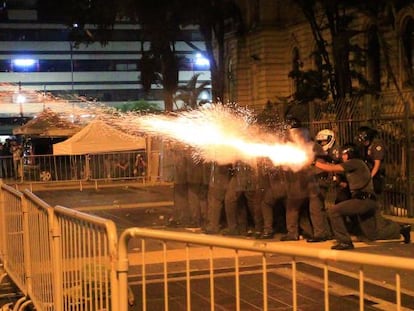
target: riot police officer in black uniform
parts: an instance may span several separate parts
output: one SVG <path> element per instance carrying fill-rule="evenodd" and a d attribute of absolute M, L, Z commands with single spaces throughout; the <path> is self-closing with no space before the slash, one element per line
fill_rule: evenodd
<path fill-rule="evenodd" d="M 315 137 L 316 141 L 321 148 L 315 149 L 316 157 L 321 160 L 330 163 L 337 164 L 341 162 L 341 155 L 340 146 L 338 146 L 336 138 L 334 132 L 330 129 L 324 129 L 319 131 Z M 335 203 L 339 203 L 339 202 L 350 198 L 350 193 L 348 185 L 343 174 L 336 173 L 332 175 L 327 172 L 319 172 L 317 176 L 320 182 L 320 186 L 327 191 L 330 186 L 335 185 Z"/>
<path fill-rule="evenodd" d="M 357 143 L 362 147 L 362 159 L 365 161 L 369 168 L 373 179 L 374 190 L 377 195 L 382 194 L 385 182 L 385 170 L 383 164 L 384 159 L 385 155 L 385 148 L 384 144 L 382 140 L 378 138 L 378 132 L 375 130 L 367 126 L 363 126 L 358 129 L 358 134 L 356 138 Z"/>
<path fill-rule="evenodd" d="M 287 233 L 281 237 L 281 241 L 291 241 L 299 239 L 300 228 L 302 235 L 307 237 L 309 242 L 319 242 L 329 240 L 331 235 L 329 226 L 324 208 L 324 199 L 313 168 L 309 167 L 305 167 L 298 171 L 286 171 L 287 188 L 286 207 L 286 221 Z M 297 144 L 313 146 L 316 144 L 310 138 L 309 130 L 301 126 L 299 122 L 292 125 L 288 131 L 290 140 Z M 308 211 L 309 216 L 305 215 Z"/>
<path fill-rule="evenodd" d="M 329 217 L 334 235 L 337 243 L 331 247 L 336 250 L 348 250 L 354 248 L 351 237 L 348 232 L 344 220 L 344 216 L 358 215 L 363 226 L 364 219 L 373 219 L 377 209 L 377 204 L 370 170 L 363 160 L 358 159 L 358 154 L 357 147 L 352 144 L 346 144 L 342 150 L 342 157 L 343 163 L 337 164 L 333 164 L 317 161 L 313 164 L 318 168 L 330 172 L 343 172 L 348 182 L 352 196 L 350 199 L 341 202 L 328 209 Z M 411 226 L 407 225 L 400 226 L 393 221 L 387 221 L 387 226 L 380 231 L 374 226 L 366 228 L 361 228 L 370 240 L 381 239 L 398 239 L 402 235 L 405 243 L 409 243 Z"/>

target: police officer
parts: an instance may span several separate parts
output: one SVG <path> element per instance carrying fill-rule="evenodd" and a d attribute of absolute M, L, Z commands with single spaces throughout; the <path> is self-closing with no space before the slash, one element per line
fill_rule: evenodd
<path fill-rule="evenodd" d="M 363 126 L 358 129 L 358 133 L 356 137 L 357 144 L 359 144 L 362 148 L 362 158 L 366 163 L 371 171 L 371 175 L 373 179 L 374 190 L 377 195 L 382 194 L 385 182 L 385 170 L 383 165 L 383 161 L 385 156 L 385 148 L 384 144 L 382 140 L 378 138 L 378 132 L 375 130 L 367 126 Z"/>
<path fill-rule="evenodd" d="M 340 147 L 338 146 L 336 138 L 334 132 L 330 129 L 324 129 L 319 131 L 315 137 L 316 141 L 321 148 L 316 148 L 315 153 L 317 158 L 329 163 L 334 163 L 336 164 L 341 162 Z M 330 175 L 329 173 L 320 171 L 316 173 L 319 180 L 321 188 L 327 192 L 329 187 L 333 184 L 335 185 L 335 203 L 342 201 L 350 197 L 350 192 L 344 176 L 342 174 L 338 174 Z"/>
<path fill-rule="evenodd" d="M 262 215 L 262 219 L 256 219 L 255 228 L 256 228 L 255 237 L 259 239 L 272 239 L 276 230 L 284 231 L 286 230 L 286 226 L 284 210 L 285 206 L 285 201 L 287 193 L 287 185 L 285 173 L 281 167 L 274 166 L 270 159 L 265 158 L 260 160 L 259 165 L 259 189 L 261 192 L 262 197 L 260 205 L 260 210 Z M 279 216 L 283 216 L 282 222 Z"/>
<path fill-rule="evenodd" d="M 344 173 L 348 182 L 352 196 L 350 199 L 341 202 L 328 209 L 329 217 L 336 242 L 331 248 L 337 250 L 348 250 L 354 248 L 351 237 L 348 232 L 344 220 L 344 216 L 358 215 L 362 222 L 366 219 L 372 219 L 375 214 L 377 207 L 376 197 L 374 192 L 373 183 L 370 171 L 367 165 L 360 159 L 358 159 L 358 154 L 357 147 L 352 144 L 346 144 L 342 150 L 342 163 L 334 164 L 323 162 L 318 160 L 314 162 L 315 167 L 328 172 L 335 172 Z M 364 232 L 371 239 L 396 239 L 403 235 L 405 244 L 410 242 L 410 233 L 411 227 L 407 225 L 400 226 L 394 222 L 388 220 L 387 230 L 378 231 L 376 227 L 372 227 Z"/>
<path fill-rule="evenodd" d="M 324 202 L 319 185 L 316 178 L 314 169 L 310 167 L 306 167 L 296 172 L 290 171 L 286 171 L 287 183 L 286 214 L 286 219 L 287 233 L 281 237 L 281 241 L 291 241 L 299 239 L 299 220 L 300 222 L 300 227 L 304 236 L 308 238 L 309 242 L 316 242 L 325 241 L 330 238 L 330 230 L 324 208 Z M 303 145 L 315 143 L 311 141 L 309 130 L 300 126 L 300 123 L 295 123 L 288 131 L 290 139 L 295 143 Z M 309 212 L 309 216 L 306 218 L 306 212 Z"/>
<path fill-rule="evenodd" d="M 228 164 L 220 164 L 216 162 L 212 162 L 210 168 L 211 169 L 208 189 L 207 200 L 207 221 L 206 225 L 203 229 L 203 232 L 207 234 L 216 234 L 220 233 L 222 217 L 222 213 L 224 208 L 224 203 L 225 197 L 232 172 L 232 166 Z"/>
<path fill-rule="evenodd" d="M 174 204 L 172 216 L 168 220 L 167 227 L 179 227 L 198 228 L 203 225 L 207 218 L 207 198 L 209 174 L 208 167 L 209 163 L 193 159 L 193 150 L 185 145 L 178 143 L 170 144 L 169 151 L 169 156 L 173 162 L 173 173 L 171 177 L 174 182 L 174 187 L 173 194 Z"/>
<path fill-rule="evenodd" d="M 182 227 L 190 224 L 191 220 L 191 216 L 190 207 L 188 201 L 188 194 L 187 171 L 188 151 L 185 146 L 179 143 L 171 145 L 170 151 L 170 155 L 173 160 L 174 165 L 173 170 L 173 175 L 172 177 L 174 182 L 173 195 L 174 204 L 172 216 L 168 220 L 167 226 L 172 227 Z"/>
<path fill-rule="evenodd" d="M 254 233 L 248 229 L 249 225 L 249 215 L 254 219 L 258 213 L 258 209 L 260 208 L 257 183 L 257 167 L 252 164 L 248 164 L 238 160 L 233 166 L 232 175 L 229 182 L 228 188 L 225 195 L 225 210 L 228 229 L 221 231 L 225 235 L 250 235 Z"/>

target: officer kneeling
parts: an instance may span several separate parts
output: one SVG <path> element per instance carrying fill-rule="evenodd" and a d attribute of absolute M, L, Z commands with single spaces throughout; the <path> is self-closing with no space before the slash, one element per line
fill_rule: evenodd
<path fill-rule="evenodd" d="M 336 242 L 332 249 L 339 250 L 346 250 L 354 248 L 351 237 L 347 230 L 344 220 L 344 216 L 352 216 L 357 215 L 363 221 L 367 221 L 371 223 L 370 230 L 364 231 L 361 224 L 362 230 L 369 240 L 383 239 L 398 239 L 402 235 L 404 239 L 404 243 L 410 243 L 411 225 L 403 225 L 401 226 L 394 222 L 388 220 L 382 221 L 383 225 L 378 226 L 379 222 L 375 220 L 379 214 L 370 171 L 365 162 L 358 158 L 357 147 L 352 144 L 347 144 L 342 148 L 341 155 L 343 162 L 338 164 L 332 164 L 319 161 L 314 162 L 315 167 L 325 171 L 345 174 L 352 196 L 350 199 L 341 202 L 328 209 L 328 214 Z"/>

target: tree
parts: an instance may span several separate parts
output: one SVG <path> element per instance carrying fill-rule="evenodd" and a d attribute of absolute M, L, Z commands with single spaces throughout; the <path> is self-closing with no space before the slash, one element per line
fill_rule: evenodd
<path fill-rule="evenodd" d="M 145 101 L 146 100 L 141 100 L 136 102 L 128 103 L 122 105 L 117 109 L 123 112 L 127 112 L 131 111 L 140 112 L 159 112 L 160 110 L 157 104 Z"/>
<path fill-rule="evenodd" d="M 317 46 L 317 52 L 321 59 L 320 68 L 322 77 L 326 75 L 330 93 L 333 99 L 344 98 L 348 96 L 370 93 L 376 93 L 380 92 L 379 69 L 380 55 L 374 56 L 372 52 L 380 52 L 384 63 L 385 70 L 398 91 L 399 87 L 390 60 L 391 56 L 389 47 L 382 34 L 385 28 L 392 29 L 394 24 L 395 11 L 410 1 L 388 0 L 368 0 L 364 1 L 352 0 L 293 0 L 300 7 L 310 26 Z M 377 62 L 376 67 L 375 79 L 370 82 L 360 69 L 365 68 L 368 60 Z M 368 37 L 368 47 L 361 46 L 355 38 L 360 35 Z M 356 19 L 366 18 L 371 26 L 365 29 L 361 29 Z M 358 88 L 354 87 L 354 80 L 358 81 Z"/>
<path fill-rule="evenodd" d="M 175 96 L 175 101 L 180 100 L 184 102 L 184 109 L 196 109 L 198 106 L 198 99 L 200 95 L 203 91 L 207 90 L 207 86 L 211 83 L 205 81 L 199 84 L 198 81 L 200 74 L 195 74 L 187 83 L 187 84 L 183 86 L 179 86 L 177 90 L 177 94 Z"/>
<path fill-rule="evenodd" d="M 176 92 L 178 85 L 178 72 L 180 60 L 176 55 L 175 44 L 184 25 L 198 25 L 205 41 L 207 53 L 210 63 L 213 98 L 222 100 L 224 92 L 224 39 L 229 23 L 233 22 L 237 30 L 241 30 L 242 21 L 240 11 L 233 0 L 208 0 L 204 1 L 198 0 L 107 0 L 62 0 L 59 4 L 62 20 L 72 30 L 70 39 L 78 43 L 100 42 L 104 44 L 110 39 L 112 27 L 120 17 L 125 18 L 140 25 L 142 34 L 140 40 L 149 42 L 150 46 L 148 50 L 141 49 L 143 56 L 140 63 L 142 70 L 140 79 L 145 92 L 149 90 L 152 83 L 162 84 L 166 111 L 173 110 L 173 96 Z M 55 0 L 39 0 L 50 17 L 56 8 Z M 85 29 L 86 24 L 92 24 L 97 26 L 96 30 Z M 194 47 L 191 43 L 187 42 L 190 46 Z"/>
<path fill-rule="evenodd" d="M 210 64 L 212 91 L 213 100 L 223 100 L 224 92 L 225 66 L 224 59 L 225 48 L 224 47 L 225 35 L 230 28 L 239 34 L 243 33 L 243 28 L 244 24 L 241 16 L 240 9 L 233 0 L 186 0 L 181 3 L 183 3 L 184 10 L 188 12 L 188 18 L 187 23 L 199 25 L 201 34 L 202 34 L 205 42 L 207 54 Z"/>
<path fill-rule="evenodd" d="M 120 2 L 120 8 L 119 15 L 127 17 L 132 21 L 139 23 L 142 29 L 144 39 L 150 41 L 150 46 L 148 51 L 142 51 L 145 57 L 141 58 L 141 67 L 143 68 L 141 80 L 147 91 L 152 82 L 158 83 L 163 86 L 163 93 L 165 110 L 169 111 L 173 111 L 173 95 L 175 94 L 178 84 L 179 59 L 176 57 L 175 44 L 181 31 L 182 17 L 177 13 L 179 5 L 179 1 L 169 0 L 160 0 L 156 1 L 150 0 L 124 0 Z M 158 70 L 154 73 L 150 70 Z"/>

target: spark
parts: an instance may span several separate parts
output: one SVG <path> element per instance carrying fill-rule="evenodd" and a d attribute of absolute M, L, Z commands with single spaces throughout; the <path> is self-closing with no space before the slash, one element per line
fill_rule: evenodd
<path fill-rule="evenodd" d="M 44 110 L 50 109 L 65 118 L 76 124 L 84 125 L 94 119 L 100 119 L 113 126 L 129 134 L 143 136 L 152 135 L 192 147 L 194 160 L 214 161 L 220 164 L 228 164 L 240 161 L 251 163 L 259 157 L 267 157 L 277 166 L 285 166 L 295 170 L 302 168 L 313 157 L 312 144 L 294 141 L 290 142 L 283 138 L 280 132 L 270 134 L 263 131 L 255 124 L 255 114 L 248 109 L 243 109 L 234 105 L 212 104 L 208 106 L 193 110 L 160 115 L 145 115 L 133 112 L 122 113 L 116 109 L 112 109 L 96 101 L 91 101 L 81 97 L 75 97 L 76 102 L 65 100 L 45 92 L 40 92 L 25 90 L 24 93 L 38 99 Z M 7 103 L 11 94 L 16 91 L 16 85 L 12 85 L 0 83 L 0 102 Z"/>
<path fill-rule="evenodd" d="M 227 164 L 239 161 L 250 162 L 259 157 L 268 157 L 276 165 L 287 166 L 295 170 L 299 169 L 305 165 L 312 156 L 312 147 L 310 143 L 304 143 L 287 142 L 277 138 L 276 135 L 270 135 L 260 130 L 252 121 L 251 115 L 245 111 L 237 110 L 218 104 L 211 107 L 182 112 L 172 116 L 160 115 L 151 115 L 143 116 L 137 119 L 138 127 L 145 132 L 180 142 L 194 148 L 196 154 L 206 161 L 215 161 L 220 164 Z"/>

